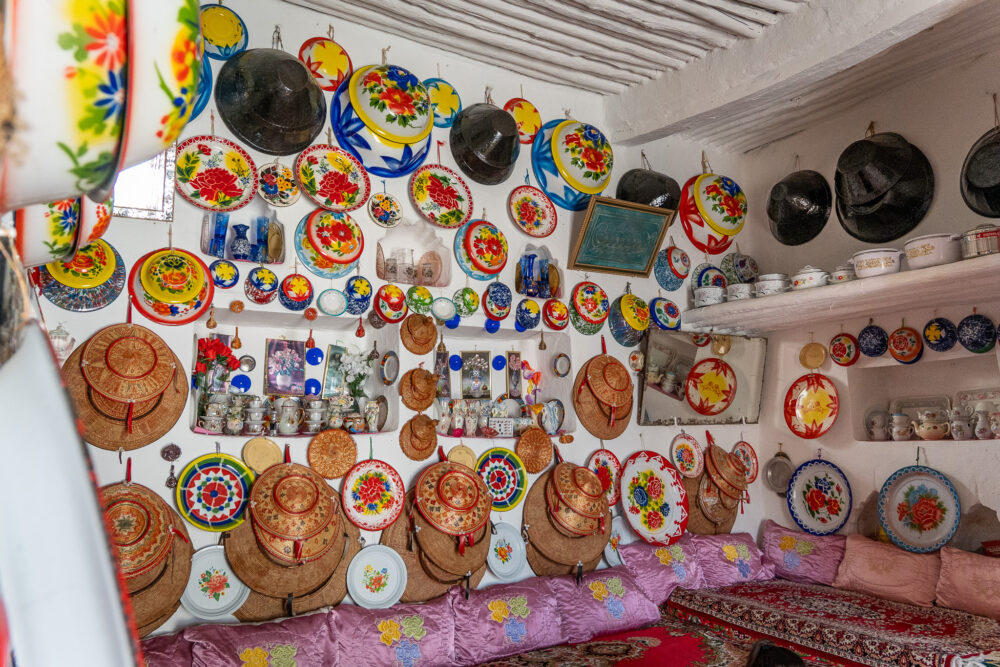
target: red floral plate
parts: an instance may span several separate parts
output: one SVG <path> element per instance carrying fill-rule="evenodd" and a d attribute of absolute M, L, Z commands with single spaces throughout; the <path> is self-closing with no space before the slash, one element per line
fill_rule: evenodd
<path fill-rule="evenodd" d="M 621 463 L 614 453 L 609 450 L 601 448 L 593 453 L 586 466 L 597 475 L 605 491 L 609 506 L 612 507 L 617 504 L 621 496 L 619 482 L 621 474 Z"/>
<path fill-rule="evenodd" d="M 911 327 L 902 327 L 890 333 L 888 343 L 888 348 L 891 355 L 894 359 L 904 364 L 912 364 L 917 362 L 921 358 L 923 351 L 923 344 L 921 334 Z"/>
<path fill-rule="evenodd" d="M 532 237 L 541 238 L 547 237 L 555 231 L 557 224 L 557 214 L 554 204 L 541 189 L 528 185 L 522 185 L 511 191 L 508 200 L 508 209 L 512 220 L 521 230 Z"/>
<path fill-rule="evenodd" d="M 841 366 L 850 366 L 857 362 L 860 356 L 860 352 L 857 339 L 850 333 L 843 332 L 836 335 L 830 340 L 829 347 L 830 358 L 837 364 Z"/>
<path fill-rule="evenodd" d="M 348 519 L 361 530 L 376 531 L 382 530 L 393 524 L 402 512 L 405 491 L 402 479 L 396 470 L 386 462 L 375 459 L 367 459 L 357 463 L 345 474 L 342 490 L 342 505 Z"/>
<path fill-rule="evenodd" d="M 883 484 L 878 497 L 878 511 L 880 524 L 893 543 L 908 551 L 920 553 L 936 551 L 949 542 L 958 527 L 961 515 L 959 497 L 953 485 L 947 477 L 938 471 L 925 466 L 908 466 L 895 471 Z"/>
<path fill-rule="evenodd" d="M 732 450 L 733 454 L 740 458 L 744 465 L 748 485 L 754 482 L 758 476 L 759 468 L 759 462 L 755 450 L 748 442 L 741 440 L 735 444 Z"/>
<path fill-rule="evenodd" d="M 503 233 L 493 224 L 485 220 L 475 220 L 466 230 L 464 241 L 465 248 L 474 267 L 491 275 L 499 273 L 507 263 L 508 249 L 507 241 Z"/>
<path fill-rule="evenodd" d="M 354 210 L 362 206 L 367 200 L 371 191 L 369 178 L 366 170 L 354 156 L 339 147 L 325 144 L 320 144 L 307 147 L 296 159 L 294 170 L 301 189 L 309 198 L 325 209 L 342 212 Z"/>
<path fill-rule="evenodd" d="M 833 425 L 839 413 L 839 397 L 836 387 L 832 381 L 824 375 L 816 373 L 809 373 L 798 378 L 789 389 L 784 400 L 784 415 L 786 423 L 793 434 L 803 438 L 816 438 L 826 433 Z"/>
<path fill-rule="evenodd" d="M 830 462 L 820 459 L 813 459 L 804 463 L 797 468 L 790 481 L 787 496 L 787 503 L 793 519 L 802 530 L 813 535 L 824 535 L 835 533 L 846 523 L 852 508 L 852 494 L 850 485 L 842 470 Z"/>
<path fill-rule="evenodd" d="M 737 382 L 735 374 L 731 366 L 720 358 L 708 358 L 696 363 L 688 374 L 685 385 L 685 397 L 690 406 L 700 414 L 708 416 L 719 414 L 727 409 L 732 403 L 735 397 L 737 388 Z"/>
<path fill-rule="evenodd" d="M 666 546 L 678 540 L 684 532 L 688 523 L 689 501 L 686 489 L 679 473 L 664 456 L 652 451 L 644 450 L 633 453 L 624 463 L 620 481 L 620 492 L 625 515 L 636 534 L 649 543 Z"/>
<path fill-rule="evenodd" d="M 200 208 L 211 211 L 233 211 L 247 206 L 256 194 L 258 186 L 258 170 L 250 155 L 240 146 L 225 138 L 206 135 L 199 135 L 186 140 L 177 146 L 175 169 L 175 187 L 179 194 L 190 203 Z"/>
<path fill-rule="evenodd" d="M 309 240 L 318 253 L 323 257 L 337 264 L 349 264 L 354 262 L 361 256 L 364 246 L 364 236 L 360 225 L 348 214 L 317 209 L 307 218 L 306 229 Z"/>
<path fill-rule="evenodd" d="M 445 228 L 458 228 L 471 218 L 473 208 L 472 195 L 465 181 L 453 169 L 437 164 L 423 165 L 411 174 L 409 191 L 411 199 L 421 216 L 433 224 Z"/>
<path fill-rule="evenodd" d="M 694 437 L 683 432 L 675 436 L 671 444 L 670 455 L 671 461 L 682 475 L 689 478 L 699 477 L 704 468 L 704 455 L 700 445 Z"/>

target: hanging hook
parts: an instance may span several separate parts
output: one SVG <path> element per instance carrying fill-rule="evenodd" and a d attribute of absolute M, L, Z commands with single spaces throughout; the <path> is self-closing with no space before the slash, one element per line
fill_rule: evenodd
<path fill-rule="evenodd" d="M 713 173 L 706 151 L 702 149 L 701 160 L 701 165 L 703 173 Z"/>
<path fill-rule="evenodd" d="M 484 102 L 488 104 L 493 104 L 492 91 L 494 87 L 487 85 L 484 91 Z"/>
<path fill-rule="evenodd" d="M 328 37 L 332 40 L 334 40 L 335 36 L 335 32 L 334 27 L 332 24 L 328 24 L 328 33 L 327 31 Z"/>
<path fill-rule="evenodd" d="M 564 114 L 567 119 L 571 119 L 572 113 L 571 115 L 571 111 L 568 107 L 563 109 Z"/>
<path fill-rule="evenodd" d="M 644 168 L 652 170 L 651 164 L 646 155 L 646 154 L 643 148 L 640 152 L 641 164 Z"/>
<path fill-rule="evenodd" d="M 800 158 L 797 152 L 794 156 L 793 163 L 793 171 L 799 171 L 800 167 Z"/>
<path fill-rule="evenodd" d="M 875 122 L 871 121 L 868 126 L 865 133 L 866 138 L 872 137 L 875 133 Z"/>
<path fill-rule="evenodd" d="M 391 49 L 391 45 L 381 49 L 382 62 L 381 63 L 383 66 L 387 64 L 387 55 L 390 49 Z"/>
<path fill-rule="evenodd" d="M 283 44 L 280 30 L 280 26 L 276 24 L 274 30 L 272 34 L 272 49 L 283 50 Z"/>

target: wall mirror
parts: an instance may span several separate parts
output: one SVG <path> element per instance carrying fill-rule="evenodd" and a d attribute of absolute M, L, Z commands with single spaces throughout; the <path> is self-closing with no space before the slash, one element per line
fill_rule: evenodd
<path fill-rule="evenodd" d="M 176 146 L 172 144 L 168 149 L 147 161 L 133 166 L 120 172 L 114 188 L 113 216 L 162 221 L 169 221 L 173 220 L 174 198 L 175 158 Z"/>
<path fill-rule="evenodd" d="M 719 336 L 650 329 L 643 340 L 644 369 L 639 378 L 639 399 L 638 424 L 643 425 L 714 424 L 751 423 L 758 423 L 766 347 L 766 338 Z M 713 363 L 713 359 L 721 360 L 724 364 Z"/>

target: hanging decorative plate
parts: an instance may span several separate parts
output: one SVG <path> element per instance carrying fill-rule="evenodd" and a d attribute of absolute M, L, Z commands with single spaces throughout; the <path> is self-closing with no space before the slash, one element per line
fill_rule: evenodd
<path fill-rule="evenodd" d="M 275 273 L 271 269 L 261 266 L 253 268 L 248 274 L 244 284 L 244 290 L 250 300 L 260 305 L 264 305 L 271 302 L 276 297 L 279 284 Z M 300 230 L 302 225 L 300 222 Z"/>
<path fill-rule="evenodd" d="M 390 350 L 383 355 L 380 362 L 379 373 L 380 379 L 385 386 L 391 386 L 397 379 L 399 371 L 399 359 L 396 352 Z"/>
<path fill-rule="evenodd" d="M 471 218 L 473 208 L 472 195 L 465 181 L 455 172 L 449 168 L 438 164 L 423 165 L 412 174 L 409 184 L 410 196 L 420 215 L 433 224 L 445 228 L 454 228 L 462 226 Z"/>
<path fill-rule="evenodd" d="M 478 293 L 474 290 L 468 287 L 463 287 L 455 292 L 452 299 L 456 307 L 459 317 L 467 317 L 472 315 L 478 310 L 480 301 Z"/>
<path fill-rule="evenodd" d="M 344 475 L 342 501 L 345 514 L 352 523 L 362 530 L 373 531 L 383 530 L 396 521 L 402 511 L 405 491 L 402 479 L 396 470 L 386 462 L 375 459 L 367 459 L 357 463 Z"/>
<path fill-rule="evenodd" d="M 888 335 L 885 330 L 875 324 L 870 324 L 863 328 L 857 337 L 859 350 L 866 356 L 871 357 L 878 357 L 884 355 L 888 348 Z"/>
<path fill-rule="evenodd" d="M 651 321 L 660 329 L 667 330 L 674 330 L 679 329 L 681 320 L 681 314 L 677 305 L 672 301 L 659 297 L 654 297 L 649 304 L 649 308 Z"/>
<path fill-rule="evenodd" d="M 336 91 L 339 85 L 350 76 L 353 70 L 352 61 L 344 48 L 332 39 L 325 37 L 314 37 L 305 41 L 300 48 L 298 57 L 314 76 L 322 89 L 329 92 Z"/>
<path fill-rule="evenodd" d="M 311 283 L 304 275 L 298 273 L 294 273 L 287 276 L 282 280 L 278 293 L 278 298 L 281 304 L 286 308 L 293 311 L 300 311 L 304 310 L 311 304 L 313 297 L 313 289 Z"/>
<path fill-rule="evenodd" d="M 347 309 L 347 296 L 340 290 L 331 288 L 321 292 L 317 298 L 317 305 L 320 311 L 327 315 L 334 316 L 342 315 Z"/>
<path fill-rule="evenodd" d="M 520 143 L 526 144 L 533 142 L 542 125 L 541 117 L 536 107 L 530 102 L 522 98 L 512 98 L 505 103 L 503 109 L 512 115 L 517 125 Z"/>
<path fill-rule="evenodd" d="M 116 269 L 115 252 L 104 239 L 99 239 L 79 249 L 68 262 L 55 261 L 46 264 L 45 268 L 52 277 L 61 284 L 71 288 L 80 289 L 96 288 L 110 280 Z"/>
<path fill-rule="evenodd" d="M 224 289 L 231 288 L 237 284 L 239 280 L 239 271 L 236 265 L 228 260 L 220 259 L 212 262 L 209 266 L 209 271 L 215 286 Z"/>
<path fill-rule="evenodd" d="M 234 528 L 244 521 L 244 513 L 249 501 L 250 489 L 256 476 L 243 461 L 224 453 L 212 453 L 194 459 L 180 473 L 175 491 L 175 498 L 180 514 L 193 525 L 204 530 L 218 532 Z"/>
<path fill-rule="evenodd" d="M 345 286 L 345 293 L 349 301 L 369 303 L 372 297 L 373 290 L 372 285 L 368 279 L 362 276 L 352 276 L 347 282 Z"/>
<path fill-rule="evenodd" d="M 89 245 L 93 247 L 100 243 L 104 243 L 113 255 L 114 268 L 109 279 L 102 283 L 88 288 L 73 288 L 56 279 L 50 272 L 50 265 L 39 267 L 38 285 L 42 295 L 55 305 L 66 310 L 74 312 L 90 312 L 104 307 L 113 302 L 124 289 L 126 278 L 125 266 L 119 252 L 101 239 Z M 77 269 L 64 269 L 59 262 L 60 271 L 70 272 Z"/>
<path fill-rule="evenodd" d="M 681 431 L 671 442 L 670 459 L 681 475 L 690 478 L 698 477 L 704 469 L 704 456 L 700 445 L 694 437 Z"/>
<path fill-rule="evenodd" d="M 204 55 L 214 60 L 226 60 L 235 55 L 244 51 L 247 47 L 249 38 L 246 25 L 240 16 L 230 8 L 219 4 L 202 4 L 200 15 L 200 23 L 204 44 Z"/>
<path fill-rule="evenodd" d="M 141 268 L 155 251 L 140 258 L 133 266 L 126 283 L 131 297 L 133 306 L 145 317 L 156 323 L 168 325 L 180 325 L 187 324 L 199 318 L 210 307 L 215 291 L 214 282 L 205 279 L 203 288 L 191 300 L 181 303 L 165 303 L 154 298 L 142 286 L 140 276 Z M 206 277 L 209 271 L 200 258 L 192 255 L 199 264 Z"/>
<path fill-rule="evenodd" d="M 407 574 L 405 563 L 396 551 L 384 545 L 372 544 L 360 550 L 349 565 L 346 578 L 348 591 L 353 601 L 360 606 L 369 609 L 379 609 L 391 607 L 398 602 L 406 588 Z"/>
<path fill-rule="evenodd" d="M 587 467 L 596 474 L 605 492 L 609 507 L 616 505 L 620 499 L 621 492 L 619 482 L 622 470 L 620 461 L 612 451 L 603 448 L 594 452 L 587 463 Z"/>
<path fill-rule="evenodd" d="M 292 169 L 276 161 L 264 165 L 258 169 L 258 193 L 264 201 L 273 206 L 286 207 L 296 203 L 300 197 L 301 192 Z"/>
<path fill-rule="evenodd" d="M 832 427 L 839 413 L 839 397 L 836 387 L 832 381 L 824 375 L 816 373 L 809 373 L 798 378 L 789 389 L 784 400 L 784 415 L 786 423 L 793 434 L 808 439 L 820 437 Z"/>
<path fill-rule="evenodd" d="M 731 237 L 739 233 L 743 227 L 748 209 L 747 198 L 741 187 L 731 179 L 720 175 L 707 173 L 699 175 L 694 185 L 694 197 L 697 208 L 702 218 L 711 229 L 720 234 Z"/>
<path fill-rule="evenodd" d="M 525 544 L 520 532 L 515 526 L 504 522 L 495 522 L 493 526 L 489 550 L 487 554 L 487 563 L 492 573 L 502 582 L 513 582 L 519 580 L 527 564 Z"/>
<path fill-rule="evenodd" d="M 535 300 L 529 298 L 525 298 L 520 301 L 515 309 L 515 324 L 523 330 L 529 330 L 538 326 L 541 318 L 541 308 Z"/>
<path fill-rule="evenodd" d="M 498 282 L 494 282 L 489 285 L 484 292 L 481 301 L 483 309 L 487 317 L 494 320 L 504 320 L 509 314 L 511 309 L 512 293 L 509 287 L 502 283 Z"/>
<path fill-rule="evenodd" d="M 757 478 L 759 471 L 759 462 L 754 448 L 746 441 L 741 440 L 733 446 L 732 453 L 738 457 L 743 463 L 748 485 L 753 483 Z"/>
<path fill-rule="evenodd" d="M 196 618 L 207 620 L 213 620 L 233 615 L 246 601 L 250 593 L 250 588 L 235 575 L 227 561 L 224 545 L 212 545 L 200 549 L 192 555 L 189 579 L 180 600 L 183 607 Z"/>
<path fill-rule="evenodd" d="M 655 261 L 653 272 L 656 279 L 661 288 L 671 291 L 678 289 L 690 272 L 691 268 L 690 259 L 686 252 L 676 246 L 672 245 L 670 247 L 660 250 Z"/>
<path fill-rule="evenodd" d="M 692 177 L 683 185 L 681 200 L 677 214 L 686 235 L 698 251 L 712 255 L 723 254 L 728 250 L 733 241 L 734 237 L 716 232 L 714 228 L 708 226 L 703 218 L 695 201 L 696 183 L 701 175 Z"/>
<path fill-rule="evenodd" d="M 336 264 L 342 265 L 356 262 L 360 257 L 364 247 L 364 236 L 360 225 L 347 213 L 329 211 L 318 209 L 307 217 L 306 230 L 310 242 L 320 255 Z"/>
<path fill-rule="evenodd" d="M 558 378 L 566 377 L 569 373 L 572 367 L 572 363 L 568 355 L 564 353 L 558 353 L 553 359 L 552 365 L 553 371 Z"/>
<path fill-rule="evenodd" d="M 416 313 L 423 315 L 429 314 L 433 300 L 433 296 L 426 286 L 418 285 L 414 285 L 407 290 L 406 299 L 406 303 L 410 310 Z"/>
<path fill-rule="evenodd" d="M 213 89 L 213 75 L 210 58 L 203 58 L 200 67 L 201 72 L 198 81 L 195 98 L 192 107 L 192 112 L 187 124 L 189 124 L 194 121 L 203 111 L 212 97 Z"/>
<path fill-rule="evenodd" d="M 896 471 L 885 481 L 879 493 L 878 502 L 879 522 L 892 542 L 905 550 L 918 553 L 924 553 L 936 551 L 948 543 L 959 526 L 961 510 L 958 494 L 949 479 L 937 470 L 924 466 L 907 466 Z"/>
<path fill-rule="evenodd" d="M 202 269 L 203 265 L 194 255 L 179 249 L 168 249 L 155 252 L 144 261 L 140 273 L 140 279 L 144 290 L 159 302 L 176 304 L 187 302 L 201 291 L 208 279 L 207 272 Z"/>
<path fill-rule="evenodd" d="M 532 237 L 541 238 L 547 237 L 555 231 L 558 221 L 555 206 L 542 190 L 530 185 L 522 185 L 511 191 L 508 200 L 508 208 L 512 221 L 524 232 Z"/>
<path fill-rule="evenodd" d="M 492 510 L 503 512 L 513 509 L 520 503 L 527 490 L 527 473 L 521 460 L 516 453 L 501 447 L 495 447 L 485 451 L 477 460 L 476 471 L 485 483 L 492 498 Z"/>
<path fill-rule="evenodd" d="M 968 350 L 975 353 L 984 353 L 990 351 L 995 345 L 997 338 L 997 331 L 992 321 L 986 316 L 974 313 L 962 319 L 957 328 L 957 336 L 960 343 Z"/>
<path fill-rule="evenodd" d="M 249 204 L 258 189 L 257 168 L 249 154 L 240 146 L 226 138 L 204 135 L 189 138 L 179 144 L 176 151 L 175 178 L 177 192 L 190 203 L 200 208 L 211 211 L 235 211 Z"/>
<path fill-rule="evenodd" d="M 566 305 L 557 299 L 552 298 L 545 301 L 542 308 L 542 314 L 546 325 L 555 330 L 559 331 L 565 329 L 569 323 L 569 311 Z"/>
<path fill-rule="evenodd" d="M 837 364 L 841 366 L 850 366 L 857 362 L 860 356 L 858 341 L 854 336 L 845 332 L 836 335 L 830 340 L 829 347 L 830 358 Z"/>
<path fill-rule="evenodd" d="M 731 366 L 720 358 L 707 358 L 696 363 L 688 374 L 685 384 L 685 396 L 688 403 L 699 414 L 709 416 L 718 414 L 726 410 L 732 403 L 735 397 L 737 389 L 737 383 L 736 376 Z"/>
<path fill-rule="evenodd" d="M 594 282 L 585 281 L 580 283 L 574 288 L 570 302 L 582 319 L 591 324 L 603 324 L 608 318 L 610 311 L 610 303 L 606 292 Z"/>
<path fill-rule="evenodd" d="M 493 224 L 485 220 L 473 220 L 465 230 L 464 245 L 474 267 L 479 270 L 492 275 L 499 273 L 507 263 L 508 251 L 507 241 L 503 233 Z"/>
<path fill-rule="evenodd" d="M 935 318 L 926 323 L 923 329 L 923 338 L 927 345 L 932 351 L 939 352 L 947 351 L 953 348 L 958 341 L 958 334 L 956 326 L 949 320 L 944 318 Z"/>
<path fill-rule="evenodd" d="M 422 83 L 428 94 L 433 114 L 433 123 L 435 127 L 450 128 L 458 114 L 462 109 L 461 99 L 454 87 L 446 81 L 440 78 L 432 78 L 423 81 Z"/>
<path fill-rule="evenodd" d="M 470 277 L 474 279 L 483 281 L 495 279 L 495 275 L 484 272 L 478 269 L 473 265 L 465 246 L 464 239 L 467 231 L 474 221 L 470 221 L 466 223 L 456 232 L 453 243 L 453 249 L 456 260 L 460 268 Z"/>
<path fill-rule="evenodd" d="M 551 143 L 551 150 L 556 168 L 568 184 L 580 192 L 590 195 L 600 194 L 606 187 L 610 178 L 614 162 L 611 144 L 600 130 L 592 125 L 569 119 L 562 122 L 554 128 Z"/>
<path fill-rule="evenodd" d="M 389 142 L 413 144 L 429 136 L 433 127 L 431 105 L 427 90 L 411 72 L 397 65 L 369 65 L 355 71 L 347 82 L 347 90 L 352 108 L 364 124 L 372 133 Z"/>
<path fill-rule="evenodd" d="M 392 195 L 385 193 L 375 193 L 369 198 L 367 206 L 368 213 L 373 222 L 382 227 L 387 228 L 392 228 L 398 225 L 402 219 L 401 207 L 399 201 Z"/>
<path fill-rule="evenodd" d="M 852 507 L 852 489 L 842 470 L 830 462 L 820 459 L 813 459 L 801 464 L 795 471 L 790 481 L 786 498 L 789 510 L 795 523 L 804 531 L 813 535 L 825 535 L 837 532 L 848 520 Z"/>
<path fill-rule="evenodd" d="M 721 269 L 708 263 L 702 263 L 695 268 L 694 273 L 694 285 L 697 287 L 721 287 L 725 288 L 727 285 L 727 280 Z"/>
<path fill-rule="evenodd" d="M 357 266 L 357 262 L 346 264 L 338 264 L 321 255 L 309 239 L 306 231 L 309 218 L 318 213 L 327 213 L 322 210 L 317 210 L 304 216 L 297 226 L 294 239 L 294 245 L 297 257 L 302 264 L 308 271 L 321 278 L 340 278 L 354 271 Z"/>
<path fill-rule="evenodd" d="M 620 493 L 626 517 L 635 533 L 647 542 L 665 546 L 671 544 L 680 538 L 687 526 L 689 502 L 687 493 L 679 473 L 664 456 L 652 451 L 644 450 L 633 453 L 625 462 L 620 480 Z"/>
<path fill-rule="evenodd" d="M 711 341 L 711 336 L 706 333 L 693 333 L 691 335 L 692 343 L 698 347 L 704 347 L 708 345 Z"/>
<path fill-rule="evenodd" d="M 634 539 L 634 534 L 627 524 L 624 518 L 620 516 L 612 518 L 609 541 L 605 547 L 603 554 L 606 561 L 610 567 L 615 567 L 623 564 L 619 551 L 620 546 L 631 543 Z"/>
<path fill-rule="evenodd" d="M 367 171 L 355 157 L 341 148 L 325 144 L 320 144 L 307 147 L 296 159 L 294 172 L 303 192 L 318 205 L 328 210 L 341 212 L 354 210 L 362 206 L 368 198 L 371 190 L 370 180 Z"/>
<path fill-rule="evenodd" d="M 905 364 L 912 364 L 917 362 L 923 354 L 923 346 L 920 334 L 914 329 L 910 327 L 902 327 L 890 333 L 888 344 L 888 348 L 891 355 L 895 360 Z"/>

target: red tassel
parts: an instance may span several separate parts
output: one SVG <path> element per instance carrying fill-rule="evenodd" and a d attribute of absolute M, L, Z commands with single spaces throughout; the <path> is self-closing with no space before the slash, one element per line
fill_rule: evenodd
<path fill-rule="evenodd" d="M 291 462 L 290 455 L 290 447 L 287 443 L 285 447 L 284 458 L 284 463 L 288 464 L 289 463 Z"/>
<path fill-rule="evenodd" d="M 469 534 L 468 539 L 468 546 L 471 547 L 475 546 L 475 543 L 474 534 Z"/>
<path fill-rule="evenodd" d="M 612 406 L 609 426 L 614 428 L 615 423 L 616 411 L 616 407 Z"/>
<path fill-rule="evenodd" d="M 459 537 L 458 544 L 460 557 L 465 555 L 465 549 L 467 536 L 463 535 Z"/>
<path fill-rule="evenodd" d="M 447 460 L 447 458 L 443 448 L 444 447 L 439 445 L 438 451 L 439 459 L 440 462 L 443 462 Z"/>
<path fill-rule="evenodd" d="M 178 537 L 186 543 L 190 544 L 190 540 L 180 531 L 175 527 L 171 524 L 170 530 L 174 535 Z"/>
<path fill-rule="evenodd" d="M 601 338 L 601 342 L 602 354 L 607 354 L 606 341 L 604 336 L 602 333 Z"/>
<path fill-rule="evenodd" d="M 128 301 L 127 312 L 126 323 L 131 324 L 132 322 L 132 298 L 130 294 Z"/>
<path fill-rule="evenodd" d="M 302 552 L 303 548 L 303 544 L 301 540 L 296 540 L 294 543 L 294 549 L 293 551 L 295 560 L 297 561 L 301 560 Z"/>
<path fill-rule="evenodd" d="M 127 430 L 130 435 L 133 431 L 133 423 L 134 403 L 130 402 L 127 413 Z"/>
<path fill-rule="evenodd" d="M 126 476 L 125 481 L 131 483 L 131 457 L 128 457 L 126 463 Z"/>
<path fill-rule="evenodd" d="M 605 529 L 605 517 L 601 516 L 599 521 L 602 534 L 605 534 L 606 530 Z"/>

